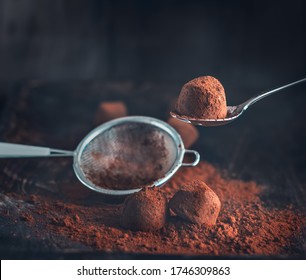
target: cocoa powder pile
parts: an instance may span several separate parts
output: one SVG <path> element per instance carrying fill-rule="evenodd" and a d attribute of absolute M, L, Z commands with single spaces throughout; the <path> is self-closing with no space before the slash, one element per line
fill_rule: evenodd
<path fill-rule="evenodd" d="M 37 195 L 27 197 L 21 194 L 6 193 L 6 202 L 13 199 L 23 205 L 14 208 L 12 203 L 2 203 L 0 208 L 1 216 L 9 217 L 13 223 L 22 223 L 32 229 L 32 236 L 43 240 L 47 236 L 51 235 L 53 239 L 66 238 L 88 248 L 108 252 L 119 252 L 161 254 L 235 256 L 249 255 L 264 256 L 297 256 L 305 254 L 305 245 L 303 241 L 306 222 L 305 211 L 297 211 L 291 205 L 281 208 L 270 207 L 261 199 L 261 195 L 265 192 L 264 188 L 254 182 L 245 182 L 240 180 L 223 177 L 218 169 L 212 165 L 202 161 L 195 168 L 182 168 L 164 187 L 160 188 L 161 192 L 167 199 L 171 199 L 181 186 L 195 179 L 206 182 L 221 200 L 221 211 L 215 225 L 209 226 L 202 224 L 192 224 L 173 214 L 167 218 L 165 225 L 160 229 L 149 231 L 134 231 L 123 228 L 120 222 L 122 215 L 123 205 L 92 204 L 89 199 L 84 201 L 75 201 L 53 196 Z"/>

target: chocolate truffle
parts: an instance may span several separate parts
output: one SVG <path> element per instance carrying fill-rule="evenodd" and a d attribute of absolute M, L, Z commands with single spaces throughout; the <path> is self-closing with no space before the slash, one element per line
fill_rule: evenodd
<path fill-rule="evenodd" d="M 116 118 L 123 117 L 127 116 L 127 109 L 124 103 L 120 101 L 115 101 L 117 102 L 101 102 L 98 107 L 95 117 L 94 121 L 96 125 L 98 125 Z"/>
<path fill-rule="evenodd" d="M 216 78 L 209 76 L 203 76 L 194 79 L 185 84 L 182 88 L 178 99 L 176 105 L 175 109 L 178 114 L 184 115 L 188 117 L 194 118 L 205 119 L 222 119 L 226 117 L 227 113 L 227 109 L 225 93 L 224 89 L 222 85 Z"/>
<path fill-rule="evenodd" d="M 192 125 L 178 120 L 174 118 L 170 118 L 168 121 L 168 122 L 180 135 L 184 144 L 184 147 L 187 149 L 193 145 L 197 140 L 199 136 L 198 130 Z"/>
<path fill-rule="evenodd" d="M 121 226 L 125 228 L 130 229 L 134 231 L 152 231 L 160 229 L 164 226 L 166 219 L 168 206 L 167 205 L 167 200 L 165 196 L 159 189 L 155 187 L 151 188 L 148 187 L 143 189 L 139 192 L 133 194 L 125 199 L 121 219 Z"/>
<path fill-rule="evenodd" d="M 203 181 L 196 180 L 182 187 L 182 189 L 177 192 L 169 202 L 169 206 L 173 212 L 182 218 L 192 223 L 200 224 L 213 225 L 215 224 L 221 207 L 221 203 L 218 197 L 214 191 L 207 186 Z"/>

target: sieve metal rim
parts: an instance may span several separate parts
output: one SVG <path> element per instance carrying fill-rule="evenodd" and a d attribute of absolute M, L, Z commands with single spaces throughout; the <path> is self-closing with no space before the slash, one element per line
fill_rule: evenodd
<path fill-rule="evenodd" d="M 176 144 L 178 154 L 172 166 L 169 170 L 165 175 L 165 176 L 153 182 L 151 186 L 160 187 L 173 176 L 178 169 L 182 166 L 184 155 L 187 150 L 185 150 L 183 142 L 180 136 L 176 130 L 171 126 L 167 123 L 158 119 L 150 117 L 144 116 L 129 116 L 112 120 L 101 125 L 97 127 L 86 135 L 77 147 L 74 153 L 73 167 L 75 174 L 80 181 L 87 187 L 97 192 L 109 195 L 126 195 L 131 194 L 137 192 L 141 190 L 141 188 L 135 189 L 123 190 L 119 190 L 107 189 L 97 186 L 90 181 L 85 175 L 80 165 L 82 152 L 91 141 L 97 136 L 107 130 L 113 127 L 129 122 L 140 123 L 147 124 L 155 126 L 168 133 L 170 137 L 174 140 L 175 146 Z M 192 152 L 196 153 L 196 160 L 193 164 L 189 164 L 189 166 L 193 166 L 197 164 L 199 160 L 199 156 L 197 152 L 193 151 Z"/>

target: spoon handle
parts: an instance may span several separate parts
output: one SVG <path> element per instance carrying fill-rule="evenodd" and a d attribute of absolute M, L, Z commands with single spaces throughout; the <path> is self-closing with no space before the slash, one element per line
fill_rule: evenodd
<path fill-rule="evenodd" d="M 301 79 L 291 83 L 285 85 L 274 89 L 258 95 L 254 97 L 253 97 L 240 105 L 243 106 L 243 110 L 245 110 L 250 106 L 257 102 L 258 101 L 275 93 L 284 89 L 295 85 L 304 82 L 306 82 L 306 78 L 302 78 L 304 79 Z"/>

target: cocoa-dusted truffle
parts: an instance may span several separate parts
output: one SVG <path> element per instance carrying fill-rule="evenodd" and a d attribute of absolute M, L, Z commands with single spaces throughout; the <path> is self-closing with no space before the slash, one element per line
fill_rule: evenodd
<path fill-rule="evenodd" d="M 167 200 L 165 196 L 159 189 L 155 187 L 151 188 L 148 187 L 143 189 L 139 192 L 135 193 L 125 199 L 123 210 L 121 218 L 121 223 L 122 227 L 136 231 L 152 231 L 160 229 L 164 226 L 166 219 L 168 206 L 167 205 Z"/>
<path fill-rule="evenodd" d="M 120 101 L 115 101 L 113 102 L 101 102 L 98 107 L 95 117 L 94 121 L 96 125 L 98 125 L 116 118 L 123 117 L 127 116 L 127 109 L 124 103 Z"/>
<path fill-rule="evenodd" d="M 225 93 L 224 89 L 222 85 L 216 78 L 209 76 L 203 76 L 194 79 L 185 84 L 182 88 L 177 102 L 175 110 L 180 114 L 189 117 L 203 119 L 222 119 L 226 117 L 227 113 L 227 109 Z"/>
<path fill-rule="evenodd" d="M 169 206 L 173 211 L 175 213 L 182 218 L 190 222 L 199 224 L 214 225 L 216 222 L 221 207 L 221 203 L 218 197 L 214 191 L 207 186 L 203 181 L 196 180 L 182 187 L 182 189 L 177 192 L 169 202 Z"/>
<path fill-rule="evenodd" d="M 193 145 L 197 140 L 199 136 L 199 133 L 195 126 L 192 125 L 178 120 L 174 118 L 170 118 L 168 121 L 168 122 L 180 135 L 184 144 L 184 147 L 187 149 Z"/>

